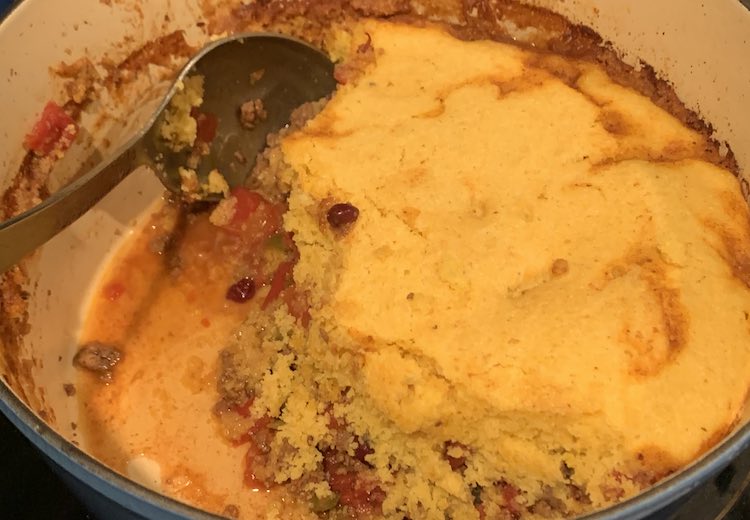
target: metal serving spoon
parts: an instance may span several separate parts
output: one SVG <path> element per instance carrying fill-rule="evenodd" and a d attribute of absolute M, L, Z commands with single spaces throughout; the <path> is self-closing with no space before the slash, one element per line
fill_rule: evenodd
<path fill-rule="evenodd" d="M 210 43 L 202 49 L 183 67 L 168 92 L 148 120 L 129 141 L 115 152 L 112 157 L 52 195 L 42 203 L 7 221 L 0 223 L 0 273 L 4 272 L 26 255 L 50 239 L 81 216 L 138 166 L 147 165 L 152 167 L 164 185 L 173 192 L 180 193 L 180 179 L 176 167 L 185 165 L 188 153 L 171 151 L 160 142 L 160 129 L 165 111 L 186 77 L 196 74 L 204 76 L 204 99 L 199 111 L 217 116 L 218 126 L 208 155 L 202 158 L 196 170 L 200 179 L 205 179 L 211 169 L 218 169 L 231 186 L 241 185 L 252 168 L 256 155 L 265 147 L 268 134 L 279 130 L 288 124 L 292 111 L 303 103 L 320 99 L 334 91 L 333 65 L 327 57 L 316 49 L 296 39 L 273 34 L 250 33 L 233 36 Z M 247 101 L 261 98 L 266 115 L 249 129 L 243 126 L 238 115 L 239 107 Z"/>

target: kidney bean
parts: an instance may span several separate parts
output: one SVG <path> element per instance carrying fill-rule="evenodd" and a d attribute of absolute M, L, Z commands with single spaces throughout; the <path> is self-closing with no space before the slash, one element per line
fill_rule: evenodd
<path fill-rule="evenodd" d="M 244 277 L 228 288 L 226 295 L 226 299 L 239 303 L 243 303 L 251 299 L 254 295 L 256 290 L 254 281 L 250 278 Z"/>
<path fill-rule="evenodd" d="M 331 206 L 327 213 L 327 220 L 331 227 L 338 229 L 353 223 L 358 219 L 359 211 L 356 207 L 349 203 L 338 203 Z"/>

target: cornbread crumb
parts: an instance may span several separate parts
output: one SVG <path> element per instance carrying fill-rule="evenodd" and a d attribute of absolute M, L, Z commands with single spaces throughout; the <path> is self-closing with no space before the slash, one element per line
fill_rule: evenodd
<path fill-rule="evenodd" d="M 186 78 L 177 85 L 177 90 L 165 112 L 164 119 L 160 129 L 160 133 L 162 137 L 173 151 L 178 152 L 193 146 L 197 135 L 197 122 L 191 115 L 191 110 L 201 105 L 203 101 L 204 89 L 203 90 L 204 79 L 200 74 Z"/>
<path fill-rule="evenodd" d="M 178 171 L 181 181 L 181 191 L 185 194 L 190 195 L 197 194 L 200 190 L 200 184 L 195 170 L 189 168 L 179 167 Z"/>
<path fill-rule="evenodd" d="M 221 194 L 225 197 L 229 195 L 229 186 L 226 180 L 218 170 L 214 169 L 209 172 L 208 179 L 208 183 L 205 189 L 208 193 L 213 194 Z"/>
<path fill-rule="evenodd" d="M 178 171 L 181 181 L 181 191 L 184 197 L 188 200 L 200 200 L 210 195 L 221 195 L 225 197 L 229 196 L 230 190 L 227 182 L 218 170 L 215 169 L 209 172 L 206 183 L 201 183 L 195 170 L 191 168 L 178 167 Z M 226 206 L 218 212 L 216 219 L 222 219 L 228 209 Z"/>
<path fill-rule="evenodd" d="M 219 227 L 226 226 L 231 220 L 235 212 L 237 201 L 236 197 L 230 195 L 224 199 L 220 200 L 216 207 L 214 208 L 209 217 L 209 221 L 214 225 Z"/>

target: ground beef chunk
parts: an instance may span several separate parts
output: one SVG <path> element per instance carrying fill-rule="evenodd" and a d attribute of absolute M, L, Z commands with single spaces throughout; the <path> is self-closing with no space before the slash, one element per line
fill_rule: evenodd
<path fill-rule="evenodd" d="M 95 341 L 83 345 L 76 354 L 73 360 L 74 365 L 97 374 L 100 379 L 106 382 L 110 381 L 112 377 L 112 371 L 122 358 L 122 354 L 118 348 L 114 346 Z"/>
<path fill-rule="evenodd" d="M 253 99 L 242 104 L 240 108 L 240 120 L 243 126 L 248 129 L 254 128 L 258 122 L 265 120 L 268 116 L 261 99 Z"/>

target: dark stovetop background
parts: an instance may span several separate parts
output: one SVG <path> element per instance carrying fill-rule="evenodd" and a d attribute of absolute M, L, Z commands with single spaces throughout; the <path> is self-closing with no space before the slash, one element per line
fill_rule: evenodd
<path fill-rule="evenodd" d="M 94 520 L 50 469 L 37 451 L 12 425 L 5 417 L 0 414 L 0 519 L 21 519 Z M 702 487 L 680 511 L 669 517 L 669 520 L 702 520 L 706 519 L 739 520 L 750 519 L 750 449 L 717 477 Z M 13 0 L 0 0 L 0 20 L 6 8 L 12 4 Z M 750 8 L 750 0 L 740 0 L 746 7 Z"/>
<path fill-rule="evenodd" d="M 48 467 L 42 457 L 23 435 L 0 413 L 0 519 L 22 519 L 87 520 L 92 518 L 53 472 Z"/>
<path fill-rule="evenodd" d="M 15 519 L 94 520 L 51 470 L 36 450 L 1 413 L 0 416 L 0 519 Z M 699 489 L 679 511 L 663 520 L 745 520 L 750 518 L 750 449 L 717 477 Z"/>

